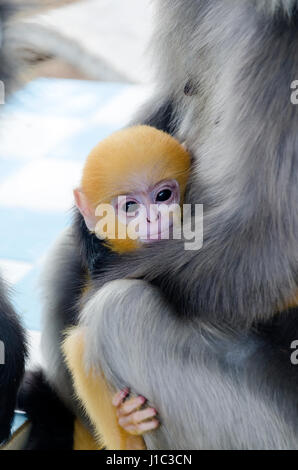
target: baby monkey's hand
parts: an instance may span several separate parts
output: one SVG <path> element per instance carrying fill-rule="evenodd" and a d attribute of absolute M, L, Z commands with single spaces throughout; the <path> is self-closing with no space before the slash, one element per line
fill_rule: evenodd
<path fill-rule="evenodd" d="M 115 394 L 113 398 L 113 404 L 116 408 L 119 425 L 128 433 L 132 435 L 142 435 L 157 428 L 160 424 L 158 419 L 156 418 L 157 412 L 154 408 L 149 407 L 146 404 L 147 399 L 141 396 L 128 399 L 130 393 L 129 389 L 125 389 Z"/>

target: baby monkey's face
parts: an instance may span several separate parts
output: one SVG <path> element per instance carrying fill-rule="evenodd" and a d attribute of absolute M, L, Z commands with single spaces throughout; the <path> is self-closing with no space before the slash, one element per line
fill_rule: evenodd
<path fill-rule="evenodd" d="M 180 200 L 180 190 L 178 182 L 174 179 L 169 180 L 164 180 L 159 182 L 153 186 L 146 187 L 142 190 L 123 195 L 119 195 L 111 201 L 120 223 L 128 227 L 133 225 L 138 224 L 138 238 L 142 243 L 156 241 L 169 237 L 170 230 L 175 220 L 175 214 L 179 208 Z"/>
<path fill-rule="evenodd" d="M 142 243 L 181 237 L 182 206 L 191 164 L 190 155 L 182 144 L 169 135 L 150 126 L 134 126 L 119 131 L 106 138 L 95 147 L 88 156 L 83 172 L 81 187 L 74 190 L 75 202 L 85 221 L 87 228 L 101 240 L 105 240 L 112 250 L 119 253 L 123 253 L 139 249 Z"/>

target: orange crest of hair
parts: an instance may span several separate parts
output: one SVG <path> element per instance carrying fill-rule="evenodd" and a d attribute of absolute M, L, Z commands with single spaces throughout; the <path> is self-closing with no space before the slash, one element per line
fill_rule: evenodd
<path fill-rule="evenodd" d="M 190 168 L 190 155 L 180 143 L 170 135 L 149 126 L 140 125 L 124 129 L 114 133 L 102 141 L 92 150 L 87 159 L 83 172 L 81 188 L 94 210 L 101 204 L 109 204 L 116 197 L 122 195 L 128 195 L 133 192 L 144 191 L 159 182 L 170 179 L 176 179 L 179 184 L 182 205 Z M 120 253 L 133 251 L 139 248 L 139 241 L 127 238 L 123 240 L 108 238 L 108 243 L 111 249 Z M 116 227 L 118 227 L 118 222 L 116 218 Z"/>
<path fill-rule="evenodd" d="M 140 125 L 124 129 L 114 133 L 102 141 L 92 150 L 87 159 L 83 172 L 81 188 L 95 210 L 99 203 L 110 203 L 113 198 L 121 194 L 125 195 L 133 191 L 144 190 L 144 183 L 149 187 L 160 181 L 168 179 L 177 179 L 183 199 L 190 168 L 190 155 L 176 139 L 162 131 L 149 126 Z"/>

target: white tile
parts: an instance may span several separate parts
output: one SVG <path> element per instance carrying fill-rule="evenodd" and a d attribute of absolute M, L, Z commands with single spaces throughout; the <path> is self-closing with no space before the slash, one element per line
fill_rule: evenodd
<path fill-rule="evenodd" d="M 1 158 L 9 158 L 13 157 L 22 160 L 27 160 L 39 158 L 46 156 L 61 140 L 66 139 L 81 128 L 82 124 L 79 119 L 68 118 L 64 118 L 53 116 L 44 116 L 41 109 L 41 114 L 14 112 L 3 114 L 0 120 L 0 152 Z"/>
<path fill-rule="evenodd" d="M 81 177 L 82 163 L 78 162 L 64 160 L 48 159 L 45 158 L 41 160 L 30 162 L 18 172 L 6 180 L 0 187 L 0 205 L 7 207 L 22 207 L 28 209 L 42 211 L 47 211 L 64 212 L 71 208 L 73 204 L 73 195 L 72 191 L 78 184 Z"/>
<path fill-rule="evenodd" d="M 6 259 L 0 259 L 0 270 L 5 280 L 11 284 L 15 284 L 18 282 L 32 269 L 33 265 L 25 262 Z"/>

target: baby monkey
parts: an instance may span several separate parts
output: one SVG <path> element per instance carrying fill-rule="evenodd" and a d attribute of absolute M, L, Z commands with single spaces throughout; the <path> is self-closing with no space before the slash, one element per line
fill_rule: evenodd
<path fill-rule="evenodd" d="M 91 152 L 85 164 L 80 187 L 74 190 L 75 203 L 85 223 L 90 237 L 95 235 L 108 249 L 119 254 L 141 249 L 143 244 L 170 238 L 176 223 L 181 223 L 181 210 L 190 169 L 190 155 L 176 139 L 165 133 L 149 126 L 135 126 L 116 132 L 98 144 Z M 129 399 L 129 389 L 124 389 L 109 399 L 116 410 L 118 425 L 128 434 L 137 436 L 156 429 L 159 425 L 156 409 L 146 405 L 146 399 L 140 396 Z M 105 440 L 104 417 L 99 415 L 104 411 L 98 411 L 92 404 L 94 393 L 94 384 L 90 385 L 90 377 L 85 380 L 81 368 L 75 360 L 74 341 L 72 347 L 72 336 L 78 338 L 79 326 L 71 332 L 64 345 L 66 360 L 73 377 L 76 389 L 99 434 L 103 435 L 103 441 L 108 448 L 119 448 L 119 440 Z M 98 392 L 106 397 L 110 394 L 106 389 L 106 385 L 102 382 Z M 140 448 L 139 443 L 130 444 L 128 448 Z M 81 342 L 82 352 L 84 347 Z"/>
<path fill-rule="evenodd" d="M 105 240 L 110 249 L 118 253 L 123 253 L 139 249 L 143 243 L 156 241 L 169 238 L 171 228 L 177 223 L 181 223 L 181 215 L 180 206 L 183 200 L 190 164 L 189 154 L 179 142 L 168 134 L 148 126 L 136 126 L 115 133 L 98 144 L 88 156 L 83 172 L 81 187 L 74 190 L 76 205 L 82 215 L 89 230 L 95 233 L 98 238 Z"/>

